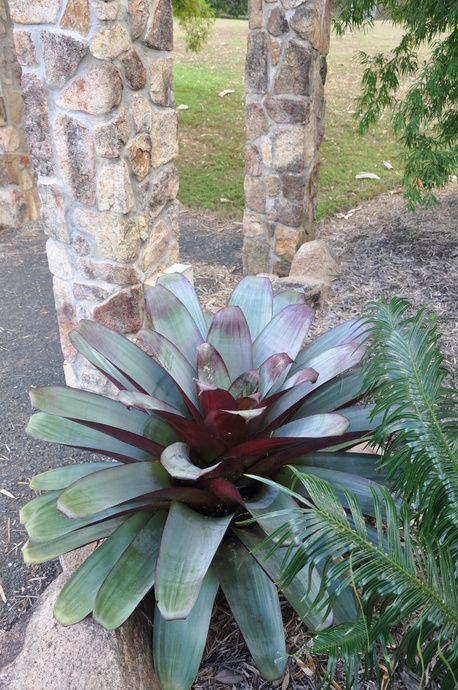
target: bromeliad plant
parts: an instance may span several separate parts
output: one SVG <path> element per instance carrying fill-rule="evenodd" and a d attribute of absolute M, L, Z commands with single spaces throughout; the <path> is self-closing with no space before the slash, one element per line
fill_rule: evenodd
<path fill-rule="evenodd" d="M 182 275 L 163 275 L 146 296 L 153 328 L 139 332 L 138 345 L 96 323 L 85 321 L 71 336 L 75 348 L 109 379 L 119 391 L 116 399 L 62 386 L 31 391 L 32 404 L 41 411 L 31 417 L 27 431 L 36 438 L 91 450 L 108 457 L 101 461 L 52 469 L 33 478 L 30 486 L 43 492 L 20 512 L 30 538 L 23 551 L 26 562 L 42 562 L 92 542 L 101 542 L 63 588 L 54 608 L 56 618 L 65 625 L 76 623 L 91 613 L 96 621 L 110 629 L 122 624 L 153 586 L 156 602 L 153 649 L 156 670 L 162 690 L 190 688 L 201 661 L 216 592 L 220 585 L 262 676 L 269 680 L 281 677 L 287 660 L 277 586 L 283 555 L 264 560 L 262 542 L 283 523 L 283 511 L 298 509 L 295 500 L 273 487 L 264 487 L 246 474 L 289 481 L 285 465 L 297 465 L 320 478 L 329 479 L 341 496 L 347 487 L 357 493 L 364 510 L 373 515 L 373 488 L 382 475 L 375 467 L 375 455 L 345 452 L 377 424 L 370 420 L 371 406 L 354 405 L 362 386 L 365 332 L 360 322 L 347 322 L 304 345 L 314 314 L 299 291 L 286 291 L 274 297 L 269 279 L 245 277 L 235 289 L 227 306 L 211 317 L 203 312 L 191 284 Z M 317 611 L 311 606 L 322 583 L 317 569 L 304 568 L 282 592 L 304 621 L 314 631 L 356 615 L 352 595 L 344 592 L 336 601 L 333 610 Z M 255 523 L 241 528 L 238 523 L 251 517 Z"/>

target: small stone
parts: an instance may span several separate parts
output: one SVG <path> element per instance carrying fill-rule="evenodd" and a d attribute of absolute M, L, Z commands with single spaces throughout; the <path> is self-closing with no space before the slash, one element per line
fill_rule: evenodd
<path fill-rule="evenodd" d="M 49 31 L 42 31 L 41 36 L 43 53 L 42 56 L 45 73 L 45 80 L 49 85 L 57 87 L 62 87 L 75 72 L 80 62 L 86 53 L 86 46 L 84 42 L 67 35 L 54 33 Z"/>
<path fill-rule="evenodd" d="M 271 61 L 273 66 L 275 66 L 279 63 L 281 55 L 281 44 L 278 40 L 271 39 L 270 43 L 271 53 Z"/>
<path fill-rule="evenodd" d="M 135 202 L 127 165 L 123 159 L 115 162 L 110 162 L 106 161 L 99 171 L 97 182 L 97 197 L 99 210 L 104 211 L 110 211 L 122 213 L 128 213 L 133 207 Z"/>
<path fill-rule="evenodd" d="M 20 30 L 15 30 L 13 34 L 16 57 L 20 65 L 25 66 L 32 66 L 36 64 L 36 54 L 35 45 L 30 31 Z"/>
<path fill-rule="evenodd" d="M 79 77 L 69 84 L 59 99 L 58 104 L 63 107 L 72 110 L 77 110 L 96 115 L 107 113 L 120 102 L 122 95 L 122 80 L 118 69 L 113 65 L 104 63 L 94 65 Z"/>
<path fill-rule="evenodd" d="M 140 227 L 135 218 L 126 218 L 115 213 L 104 213 L 82 208 L 75 209 L 74 218 L 75 224 L 82 230 L 86 231 L 92 235 L 97 246 L 95 254 L 100 258 L 109 259 L 123 263 L 132 262 L 138 254 L 140 239 Z"/>
<path fill-rule="evenodd" d="M 145 29 L 148 18 L 148 8 L 146 0 L 128 0 L 128 12 L 130 19 L 130 28 L 131 38 L 134 40 L 140 37 Z"/>
<path fill-rule="evenodd" d="M 280 36 L 288 31 L 288 22 L 284 12 L 280 7 L 276 7 L 270 12 L 267 23 L 267 28 L 270 34 L 274 36 Z"/>
<path fill-rule="evenodd" d="M 129 85 L 134 90 L 140 90 L 146 85 L 146 69 L 138 53 L 135 49 L 131 49 L 121 60 L 124 67 L 125 78 Z"/>
<path fill-rule="evenodd" d="M 178 153 L 177 129 L 178 123 L 178 118 L 177 113 L 173 110 L 157 110 L 152 113 L 151 131 L 152 151 L 151 158 L 153 167 L 158 167 L 167 163 L 174 159 Z"/>
<path fill-rule="evenodd" d="M 27 204 L 23 193 L 20 189 L 13 187 L 10 188 L 0 188 L 0 227 L 9 227 L 16 228 L 21 226 L 28 221 L 27 212 Z"/>
<path fill-rule="evenodd" d="M 311 56 L 310 49 L 296 41 L 290 41 L 287 45 L 280 65 L 279 70 L 274 82 L 274 94 L 290 94 L 306 96 L 310 96 L 310 82 Z"/>
<path fill-rule="evenodd" d="M 246 59 L 245 76 L 248 93 L 258 93 L 262 94 L 267 91 L 268 81 L 268 37 L 265 31 L 257 31 L 255 32 L 250 32 L 248 38 L 247 55 Z"/>
<path fill-rule="evenodd" d="M 244 181 L 245 201 L 247 208 L 259 213 L 264 213 L 266 204 L 266 192 L 265 183 L 263 179 L 259 177 L 246 176 Z"/>
<path fill-rule="evenodd" d="M 76 255 L 81 256 L 88 256 L 91 252 L 91 245 L 87 238 L 83 234 L 78 232 L 74 232 L 72 237 L 71 244 L 72 250 Z"/>
<path fill-rule="evenodd" d="M 266 118 L 262 105 L 255 103 L 247 103 L 245 111 L 245 128 L 247 137 L 249 141 L 253 141 L 267 132 L 269 127 Z"/>
<path fill-rule="evenodd" d="M 260 176 L 262 172 L 262 158 L 258 147 L 252 144 L 247 144 L 245 148 L 245 174 L 253 176 Z"/>
<path fill-rule="evenodd" d="M 8 0 L 8 5 L 11 18 L 13 22 L 25 24 L 55 23 L 60 4 L 60 0 Z"/>
<path fill-rule="evenodd" d="M 299 125 L 289 125 L 277 130 L 273 138 L 273 166 L 277 171 L 301 172 L 304 165 L 305 148 L 303 127 Z"/>
<path fill-rule="evenodd" d="M 0 150 L 6 153 L 13 153 L 18 151 L 21 142 L 17 128 L 12 126 L 4 126 L 0 128 Z"/>
<path fill-rule="evenodd" d="M 102 281 L 118 285 L 127 285 L 139 283 L 139 277 L 134 267 L 130 266 L 124 266 L 117 264 L 95 260 L 90 258 L 79 258 L 76 263 L 76 269 L 79 276 L 83 279 Z"/>
<path fill-rule="evenodd" d="M 320 35 L 321 31 L 319 9 L 318 4 L 314 2 L 302 5 L 296 9 L 290 21 L 291 28 L 303 39 L 309 41 L 316 50 L 320 50 Z"/>
<path fill-rule="evenodd" d="M 168 201 L 175 199 L 178 191 L 179 183 L 178 173 L 174 165 L 169 165 L 159 172 L 159 174 L 152 180 L 147 179 L 146 184 L 145 182 L 142 190 L 144 199 L 143 203 L 144 209 L 148 213 L 151 218 L 155 218 L 160 212 Z"/>
<path fill-rule="evenodd" d="M 76 300 L 96 301 L 100 302 L 108 298 L 112 291 L 106 287 L 102 286 L 95 282 L 93 283 L 81 283 L 75 282 L 73 285 L 73 294 Z"/>
<path fill-rule="evenodd" d="M 296 227 L 288 227 L 288 226 L 278 224 L 275 229 L 275 236 L 274 251 L 277 256 L 282 259 L 284 263 L 284 267 L 281 274 L 283 275 L 287 274 L 287 270 L 293 259 L 298 246 L 300 244 L 302 237 L 302 231 Z"/>
<path fill-rule="evenodd" d="M 151 165 L 151 138 L 145 133 L 137 135 L 127 148 L 128 156 L 131 164 L 132 170 L 139 180 L 143 180 L 149 172 Z"/>
<path fill-rule="evenodd" d="M 248 7 L 249 29 L 257 29 L 262 28 L 262 20 L 263 16 L 262 14 L 263 0 L 248 0 Z"/>
<path fill-rule="evenodd" d="M 266 187 L 268 196 L 272 198 L 278 196 L 281 192 L 281 181 L 279 176 L 269 175 L 266 179 Z"/>
<path fill-rule="evenodd" d="M 294 278 L 297 276 L 311 278 L 329 285 L 338 274 L 339 268 L 337 262 L 331 253 L 326 243 L 321 240 L 312 240 L 305 243 L 300 247 L 295 256 L 291 266 L 290 277 Z"/>
<path fill-rule="evenodd" d="M 280 197 L 275 199 L 268 216 L 270 220 L 288 225 L 296 228 L 301 225 L 303 214 L 303 209 L 302 205 Z"/>
<path fill-rule="evenodd" d="M 56 120 L 55 131 L 56 146 L 63 178 L 74 198 L 84 204 L 91 205 L 95 204 L 95 161 L 92 135 L 88 127 L 81 122 L 67 115 L 59 115 Z"/>
<path fill-rule="evenodd" d="M 44 227 L 46 234 L 62 242 L 68 243 L 70 240 L 69 230 L 66 222 L 64 202 L 60 187 L 54 184 L 41 184 L 38 188 L 41 204 L 41 216 L 44 223 Z"/>
<path fill-rule="evenodd" d="M 71 254 L 68 245 L 53 238 L 49 238 L 46 243 L 47 258 L 50 272 L 61 280 L 70 280 L 73 275 L 73 267 Z"/>
<path fill-rule="evenodd" d="M 171 51 L 173 48 L 173 21 L 171 0 L 153 0 L 149 15 L 146 31 L 143 41 L 148 47 L 160 50 Z"/>
<path fill-rule="evenodd" d="M 161 220 L 154 225 L 149 238 L 145 244 L 142 252 L 141 265 L 142 269 L 145 273 L 150 272 L 153 267 L 157 271 L 161 270 L 170 263 L 170 249 L 174 254 L 177 249 L 177 242 L 165 221 Z"/>
<path fill-rule="evenodd" d="M 160 106 L 173 106 L 175 101 L 173 77 L 173 58 L 160 58 L 152 61 L 150 65 L 150 95 L 153 103 Z"/>
<path fill-rule="evenodd" d="M 62 280 L 55 276 L 53 278 L 53 289 L 59 333 L 61 346 L 64 358 L 68 363 L 73 361 L 77 358 L 77 353 L 70 340 L 69 335 L 78 325 L 78 321 L 75 303 L 71 289 L 71 283 Z"/>
<path fill-rule="evenodd" d="M 109 1 L 105 0 L 93 0 L 93 6 L 96 18 L 102 21 L 112 21 L 116 20 L 119 12 L 119 0 L 113 0 Z"/>
<path fill-rule="evenodd" d="M 92 55 L 97 58 L 103 60 L 112 59 L 117 57 L 128 50 L 130 46 L 130 39 L 127 31 L 121 23 L 117 22 L 108 29 L 100 30 L 95 36 L 92 41 L 90 48 Z"/>
<path fill-rule="evenodd" d="M 53 156 L 51 136 L 48 115 L 48 111 L 47 94 L 44 85 L 36 75 L 32 74 L 23 74 L 21 79 L 24 111 L 24 120 L 26 125 L 30 150 L 36 171 L 40 174 L 45 175 L 50 175 L 54 173 L 53 162 Z"/>
<path fill-rule="evenodd" d="M 119 333 L 130 333 L 138 331 L 142 326 L 142 311 L 143 293 L 140 286 L 134 286 L 129 288 L 122 290 L 112 296 L 103 304 L 96 307 L 93 311 L 93 319 L 97 322 Z"/>
<path fill-rule="evenodd" d="M 89 0 L 68 0 L 59 25 L 63 28 L 74 30 L 82 35 L 87 35 L 90 27 L 90 17 Z"/>
<path fill-rule="evenodd" d="M 286 97 L 270 97 L 265 100 L 264 104 L 266 111 L 273 121 L 284 124 L 306 123 L 309 117 L 310 105 L 303 100 L 298 100 Z"/>
<path fill-rule="evenodd" d="M 124 144 L 128 141 L 130 133 L 125 110 L 121 110 L 113 120 L 105 124 L 99 125 L 95 128 L 94 135 L 94 140 L 96 153 L 101 156 L 107 158 L 115 158 L 119 157 Z"/>
<path fill-rule="evenodd" d="M 142 132 L 150 132 L 151 128 L 152 113 L 150 105 L 144 97 L 139 95 L 135 95 L 131 102 L 130 112 L 133 120 L 134 127 L 134 131 L 136 134 Z"/>
<path fill-rule="evenodd" d="M 282 192 L 284 197 L 291 200 L 299 201 L 303 201 L 305 192 L 305 180 L 303 175 L 297 175 L 288 173 L 282 174 Z"/>

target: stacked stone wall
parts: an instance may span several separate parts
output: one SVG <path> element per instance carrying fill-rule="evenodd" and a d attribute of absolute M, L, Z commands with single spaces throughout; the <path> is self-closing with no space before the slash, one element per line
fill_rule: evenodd
<path fill-rule="evenodd" d="M 14 27 L 15 51 L 22 68 L 21 83 L 29 148 L 37 178 L 45 228 L 48 235 L 47 250 L 53 284 L 67 380 L 70 385 L 100 386 L 95 370 L 87 366 L 71 345 L 69 334 L 81 319 L 93 319 L 122 333 L 133 334 L 145 324 L 143 283 L 175 261 L 178 255 L 177 189 L 178 177 L 173 161 L 177 153 L 177 117 L 175 109 L 172 69 L 173 26 L 170 0 L 9 0 L 9 11 Z"/>
<path fill-rule="evenodd" d="M 331 16 L 331 0 L 250 0 L 249 31 L 246 66 L 246 123 L 244 245 L 243 252 L 245 273 L 268 272 L 286 276 L 296 250 L 304 241 L 313 238 L 312 222 L 314 217 L 319 173 L 319 148 L 323 134 L 324 104 L 324 86 L 326 75 L 326 57 L 329 47 Z"/>
<path fill-rule="evenodd" d="M 25 223 L 37 219 L 39 204 L 23 123 L 21 88 L 21 69 L 16 59 L 11 25 L 4 0 L 0 0 L 0 228 L 11 227 L 17 228 Z"/>

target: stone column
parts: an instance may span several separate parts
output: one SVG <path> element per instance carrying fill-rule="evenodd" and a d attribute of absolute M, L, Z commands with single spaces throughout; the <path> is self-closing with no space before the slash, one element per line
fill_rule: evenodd
<path fill-rule="evenodd" d="M 22 88 L 29 147 L 38 178 L 43 217 L 48 235 L 47 252 L 53 283 L 67 383 L 97 389 L 99 381 L 95 371 L 84 362 L 71 345 L 68 335 L 82 317 L 93 319 L 122 333 L 133 334 L 144 325 L 143 282 L 175 261 L 178 253 L 177 199 L 178 179 L 173 160 L 177 153 L 177 117 L 174 106 L 172 63 L 173 24 L 170 0 L 8 0 L 17 54 L 22 66 Z"/>
<path fill-rule="evenodd" d="M 246 65 L 246 157 L 244 235 L 243 259 L 245 273 L 252 274 L 266 272 L 286 275 L 297 247 L 306 240 L 313 238 L 312 225 L 315 210 L 319 167 L 319 148 L 323 133 L 324 103 L 324 84 L 326 76 L 326 57 L 329 46 L 331 18 L 331 0 L 250 0 L 249 19 L 249 32 Z"/>
<path fill-rule="evenodd" d="M 4 0 L 0 0 L 0 227 L 18 227 L 37 218 L 39 205 L 34 175 L 32 170 L 23 123 L 22 103 L 20 82 L 21 70 L 15 55 L 12 30 L 7 7 Z"/>

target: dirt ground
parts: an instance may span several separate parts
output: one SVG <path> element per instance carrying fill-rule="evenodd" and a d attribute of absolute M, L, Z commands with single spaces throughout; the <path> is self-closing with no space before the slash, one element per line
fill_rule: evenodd
<path fill-rule="evenodd" d="M 89 457 L 76 451 L 48 446 L 26 437 L 24 430 L 30 411 L 28 391 L 31 385 L 49 385 L 63 382 L 60 353 L 50 280 L 44 249 L 44 238 L 40 225 L 32 225 L 20 231 L 3 231 L 0 235 L 0 433 L 0 578 L 0 629 L 8 629 L 30 606 L 60 569 L 58 562 L 32 567 L 23 565 L 20 550 L 26 536 L 18 523 L 17 511 L 30 495 L 27 483 L 32 475 L 51 466 Z M 417 306 L 423 304 L 435 311 L 443 338 L 443 349 L 452 370 L 458 370 L 458 185 L 453 184 L 440 194 L 438 206 L 412 214 L 406 211 L 401 195 L 388 194 L 366 203 L 356 210 L 318 225 L 317 235 L 326 240 L 341 263 L 341 274 L 333 285 L 329 301 L 317 316 L 315 328 L 318 332 L 360 313 L 370 300 L 397 295 L 407 297 Z M 182 210 L 181 219 L 181 259 L 194 265 L 196 289 L 208 309 L 215 310 L 223 306 L 230 291 L 241 276 L 242 227 L 240 223 L 219 221 L 210 216 Z M 274 688 L 311 689 L 316 687 L 312 660 L 290 658 L 287 677 L 278 683 L 265 683 L 259 678 L 237 629 L 220 600 L 214 617 L 201 672 L 194 690 L 222 690 L 229 687 L 245 690 Z M 289 651 L 294 654 L 305 640 L 296 619 L 284 606 Z M 400 676 L 395 687 L 409 690 L 417 687 L 415 678 L 405 674 Z M 365 690 L 375 690 L 375 684 L 361 684 Z"/>

